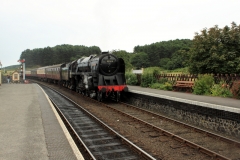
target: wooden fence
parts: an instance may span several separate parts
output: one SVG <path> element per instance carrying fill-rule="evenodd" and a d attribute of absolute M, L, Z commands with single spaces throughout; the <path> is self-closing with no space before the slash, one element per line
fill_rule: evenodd
<path fill-rule="evenodd" d="M 160 75 L 155 75 L 155 77 L 159 80 L 163 78 L 165 78 L 169 80 L 170 81 L 195 81 L 198 77 L 198 75 L 178 74 L 158 74 Z"/>
<path fill-rule="evenodd" d="M 163 78 L 165 78 L 169 80 L 170 81 L 196 81 L 198 77 L 198 75 L 196 74 L 159 74 L 154 76 L 159 80 Z M 213 77 L 215 81 L 215 83 L 217 83 L 221 81 L 225 81 L 226 83 L 230 83 L 234 81 L 240 80 L 240 74 L 211 74 Z"/>

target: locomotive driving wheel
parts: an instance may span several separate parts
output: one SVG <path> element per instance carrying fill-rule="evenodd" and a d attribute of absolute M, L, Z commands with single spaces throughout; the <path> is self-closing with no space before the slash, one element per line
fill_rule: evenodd
<path fill-rule="evenodd" d="M 120 100 L 120 92 L 118 90 L 116 93 L 116 101 L 119 102 Z"/>
<path fill-rule="evenodd" d="M 102 92 L 100 90 L 97 95 L 97 99 L 99 102 L 102 101 Z"/>

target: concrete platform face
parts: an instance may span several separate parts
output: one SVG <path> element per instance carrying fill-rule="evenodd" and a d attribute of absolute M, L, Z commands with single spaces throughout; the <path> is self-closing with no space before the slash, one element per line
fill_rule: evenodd
<path fill-rule="evenodd" d="M 185 103 L 197 105 L 205 107 L 212 108 L 220 110 L 227 111 L 235 113 L 240 113 L 240 100 L 235 99 L 231 98 L 214 97 L 210 96 L 195 95 L 190 93 L 179 92 L 169 91 L 160 90 L 148 88 L 144 88 L 139 86 L 128 86 L 129 90 L 129 92 L 147 95 L 171 100 Z"/>
<path fill-rule="evenodd" d="M 46 97 L 38 85 L 34 84 L 3 84 L 0 88 L 0 159 L 9 160 L 15 160 L 22 159 L 26 160 L 31 159 L 45 160 L 52 159 L 77 159 L 73 152 L 66 137 L 63 132 L 54 114 Z"/>

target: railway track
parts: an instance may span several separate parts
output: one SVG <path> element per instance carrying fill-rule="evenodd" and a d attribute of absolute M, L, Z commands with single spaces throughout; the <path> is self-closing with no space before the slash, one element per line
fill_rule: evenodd
<path fill-rule="evenodd" d="M 122 103 L 117 103 L 107 102 L 107 104 L 99 103 L 91 99 L 78 94 L 74 92 L 69 93 L 69 90 L 62 88 L 60 90 L 77 102 L 84 105 L 87 110 L 103 121 L 130 140 L 138 146 L 146 151 L 157 159 L 236 159 L 234 160 L 240 159 L 240 143 L 194 127 L 145 110 L 140 109 L 130 105 Z"/>
<path fill-rule="evenodd" d="M 61 116 L 64 120 L 65 124 L 74 136 L 75 142 L 80 145 L 83 149 L 84 155 L 86 159 L 134 159 L 138 160 L 149 159 L 156 159 L 144 151 L 122 136 L 86 110 L 69 99 L 47 87 L 41 86 L 45 91 L 48 95 L 51 100 L 56 107 Z"/>

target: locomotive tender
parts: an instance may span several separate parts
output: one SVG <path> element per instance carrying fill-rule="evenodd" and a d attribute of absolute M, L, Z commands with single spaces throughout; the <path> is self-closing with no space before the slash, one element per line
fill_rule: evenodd
<path fill-rule="evenodd" d="M 118 58 L 114 55 L 107 52 L 103 52 L 99 55 L 91 55 L 88 57 L 83 57 L 70 63 L 66 63 L 34 69 L 30 72 L 26 72 L 26 77 L 32 77 L 40 79 L 44 81 L 50 82 L 57 83 L 70 89 L 88 96 L 92 98 L 97 98 L 99 102 L 107 98 L 111 97 L 118 101 L 119 101 L 122 93 L 128 91 L 128 88 L 126 84 L 125 73 L 125 64 L 123 58 Z"/>

